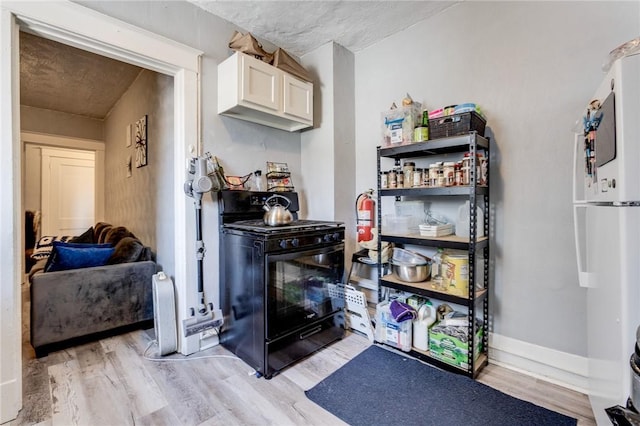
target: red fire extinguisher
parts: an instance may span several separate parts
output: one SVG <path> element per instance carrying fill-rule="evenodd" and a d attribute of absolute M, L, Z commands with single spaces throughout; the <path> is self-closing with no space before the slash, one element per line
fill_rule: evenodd
<path fill-rule="evenodd" d="M 359 195 L 356 200 L 357 228 L 357 242 L 369 241 L 373 239 L 372 229 L 375 219 L 375 200 L 372 198 L 373 190 L 371 189 Z"/>

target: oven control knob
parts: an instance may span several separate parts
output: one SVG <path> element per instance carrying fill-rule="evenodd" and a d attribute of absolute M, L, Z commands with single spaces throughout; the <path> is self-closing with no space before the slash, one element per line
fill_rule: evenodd
<path fill-rule="evenodd" d="M 337 233 L 337 232 L 333 234 L 333 240 L 335 241 L 339 241 L 340 239 L 340 233 Z"/>
<path fill-rule="evenodd" d="M 323 242 L 323 238 L 321 237 L 316 237 L 315 240 L 315 244 L 321 244 Z"/>
<path fill-rule="evenodd" d="M 286 249 L 288 245 L 288 241 L 286 240 L 280 240 L 279 242 L 279 246 L 284 249 L 285 247 Z"/>
<path fill-rule="evenodd" d="M 333 240 L 333 236 L 330 234 L 326 234 L 324 237 L 324 241 L 327 242 L 331 242 Z"/>
<path fill-rule="evenodd" d="M 299 239 L 295 238 L 291 240 L 291 245 L 294 247 L 298 247 L 299 245 Z"/>

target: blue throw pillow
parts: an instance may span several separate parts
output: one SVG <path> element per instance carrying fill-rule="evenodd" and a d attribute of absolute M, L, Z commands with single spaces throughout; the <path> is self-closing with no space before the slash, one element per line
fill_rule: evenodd
<path fill-rule="evenodd" d="M 114 251 L 114 249 L 111 244 L 91 244 L 54 242 L 52 251 L 45 267 L 45 272 L 51 272 L 90 267 L 101 266 L 105 265 L 107 261 Z"/>

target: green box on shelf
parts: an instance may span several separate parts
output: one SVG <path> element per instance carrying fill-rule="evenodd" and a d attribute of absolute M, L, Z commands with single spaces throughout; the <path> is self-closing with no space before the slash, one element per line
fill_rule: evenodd
<path fill-rule="evenodd" d="M 468 368 L 468 342 L 451 336 L 439 331 L 437 325 L 429 331 L 429 349 L 431 357 L 453 365 L 457 367 L 464 368 Z M 481 350 L 483 332 L 480 326 L 475 336 L 474 347 L 475 358 L 476 360 Z M 461 328 L 466 329 L 466 327 Z"/>

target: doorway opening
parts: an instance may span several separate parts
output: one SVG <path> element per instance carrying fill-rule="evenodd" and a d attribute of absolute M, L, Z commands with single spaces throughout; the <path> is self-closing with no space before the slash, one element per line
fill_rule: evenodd
<path fill-rule="evenodd" d="M 20 284 L 22 280 L 19 256 L 25 250 L 22 238 L 24 231 L 23 204 L 21 194 L 21 181 L 23 169 L 20 159 L 19 100 L 18 52 L 19 48 L 18 33 L 22 30 L 166 74 L 174 78 L 173 94 L 175 109 L 174 113 L 172 181 L 174 192 L 173 214 L 168 227 L 174 232 L 173 257 L 174 269 L 173 274 L 176 285 L 177 310 L 181 318 L 196 301 L 196 291 L 190 283 L 195 282 L 195 270 L 187 260 L 189 242 L 195 237 L 185 230 L 193 229 L 193 224 L 186 214 L 188 204 L 182 195 L 183 166 L 190 153 L 190 144 L 199 144 L 199 77 L 201 52 L 71 2 L 2 2 L 0 6 L 0 50 L 10 53 L 0 58 L 0 89 L 3 101 L 0 110 L 0 146 L 4 154 L 0 159 L 0 173 L 6 186 L 0 194 L 4 212 L 0 216 L 0 223 L 6 238 L 0 239 L 0 267 L 7 278 L 0 286 L 0 340 L 4 343 L 0 349 L 1 378 L 0 389 L 0 423 L 12 420 L 22 407 Z M 180 350 L 184 351 L 184 341 L 179 341 Z"/>
<path fill-rule="evenodd" d="M 91 173 L 79 167 L 85 159 L 70 159 L 58 154 L 50 158 L 49 168 L 42 170 L 42 189 L 41 204 L 25 197 L 25 210 L 31 210 L 35 204 L 41 213 L 42 234 L 46 237 L 79 235 L 99 221 L 129 228 L 139 239 L 156 252 L 159 262 L 165 270 L 172 270 L 172 235 L 160 231 L 159 221 L 164 218 L 155 210 L 162 200 L 170 201 L 173 197 L 171 175 L 163 172 L 171 169 L 174 162 L 174 80 L 171 76 L 27 33 L 20 32 L 20 72 L 21 130 L 54 134 L 65 141 L 69 137 L 88 134 L 103 143 L 104 168 L 96 175 L 96 182 L 104 185 L 104 191 L 96 192 L 88 185 L 91 179 L 78 177 L 66 178 L 67 174 Z M 148 160 L 143 164 L 137 163 L 139 122 L 144 122 L 144 131 Z M 82 202 L 83 197 L 96 198 L 94 218 L 89 222 L 87 214 L 83 219 L 78 215 L 89 207 Z M 25 163 L 25 184 L 39 177 L 37 171 L 28 170 L 29 164 Z M 64 200 L 48 192 L 65 184 L 66 179 L 71 186 L 62 190 Z M 47 180 L 45 174 L 51 175 L 57 171 L 64 173 Z M 47 151 L 41 148 L 43 167 Z M 25 155 L 25 160 L 38 156 Z M 60 220 L 73 223 L 61 224 Z"/>

